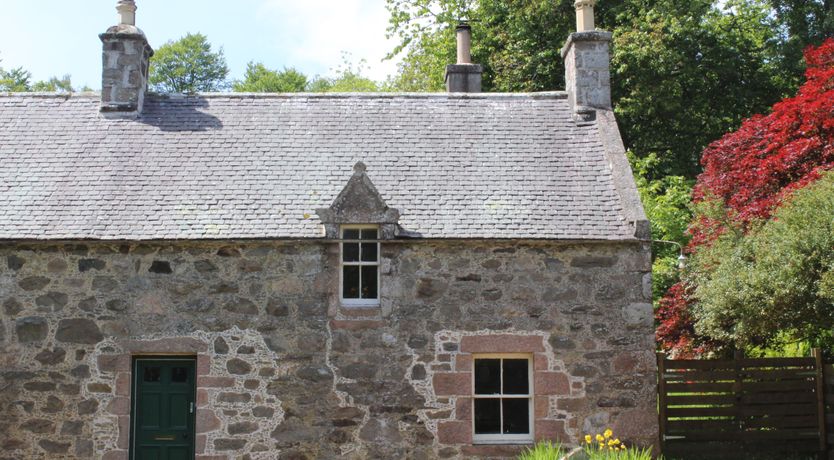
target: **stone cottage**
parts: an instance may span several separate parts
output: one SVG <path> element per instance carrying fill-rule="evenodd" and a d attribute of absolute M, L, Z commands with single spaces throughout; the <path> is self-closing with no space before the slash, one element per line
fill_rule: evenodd
<path fill-rule="evenodd" d="M 656 436 L 654 344 L 651 304 L 649 231 L 611 109 L 608 66 L 610 33 L 593 30 L 592 1 L 577 1 L 579 30 L 564 45 L 568 91 L 525 94 L 480 94 L 480 66 L 469 61 L 467 26 L 459 27 L 459 62 L 447 68 L 448 94 L 146 94 L 150 45 L 134 22 L 134 1 L 120 0 L 120 23 L 104 32 L 102 94 L 2 94 L 0 102 L 0 459 L 269 459 L 510 457 L 536 440 L 548 439 L 576 445 L 584 434 L 610 428 L 627 441 L 652 445 Z"/>

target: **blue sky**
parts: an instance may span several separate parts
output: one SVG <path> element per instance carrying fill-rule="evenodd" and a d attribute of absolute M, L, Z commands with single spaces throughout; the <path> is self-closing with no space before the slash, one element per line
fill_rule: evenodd
<path fill-rule="evenodd" d="M 233 78 L 240 78 L 249 60 L 260 61 L 272 68 L 294 67 L 310 75 L 326 75 L 341 64 L 343 51 L 349 52 L 351 61 L 367 60 L 366 75 L 379 80 L 396 71 L 396 63 L 381 60 L 395 45 L 395 41 L 385 39 L 388 16 L 384 0 L 137 0 L 137 26 L 143 30 L 154 49 L 189 32 L 200 32 L 206 35 L 214 47 L 222 46 Z M 116 0 L 4 0 L 0 20 L 0 66 L 7 69 L 22 66 L 33 74 L 33 80 L 43 80 L 55 75 L 71 74 L 74 87 L 87 85 L 96 90 L 100 88 L 101 44 L 98 35 L 116 22 Z"/>

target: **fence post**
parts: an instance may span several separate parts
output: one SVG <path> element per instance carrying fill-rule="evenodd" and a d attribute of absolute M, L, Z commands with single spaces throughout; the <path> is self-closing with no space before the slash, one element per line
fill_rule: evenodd
<path fill-rule="evenodd" d="M 665 436 L 667 431 L 666 422 L 667 418 L 666 411 L 667 404 L 665 374 L 666 370 L 665 365 L 666 355 L 663 351 L 656 354 L 657 359 L 658 379 L 658 394 L 659 398 L 658 405 L 659 429 L 659 440 L 660 454 L 666 454 Z"/>
<path fill-rule="evenodd" d="M 825 388 L 823 362 L 822 354 L 820 348 L 814 348 L 813 353 L 815 360 L 816 381 L 817 403 L 819 431 L 819 449 L 820 451 L 819 458 L 824 460 L 827 456 L 827 434 L 825 408 Z"/>
<path fill-rule="evenodd" d="M 735 375 L 735 380 L 733 385 L 733 389 L 735 404 L 734 403 L 736 427 L 738 431 L 738 441 L 745 452 L 747 449 L 747 440 L 744 434 L 746 425 L 744 418 L 743 387 L 744 379 L 741 361 L 745 355 L 743 350 L 736 349 L 733 355 L 733 368 Z"/>

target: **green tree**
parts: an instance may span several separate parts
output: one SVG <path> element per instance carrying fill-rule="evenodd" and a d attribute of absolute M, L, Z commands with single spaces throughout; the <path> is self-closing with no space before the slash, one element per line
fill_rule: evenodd
<path fill-rule="evenodd" d="M 834 0 L 768 0 L 774 11 L 779 34 L 783 39 L 779 41 L 781 59 L 778 66 L 788 70 L 786 83 L 796 86 L 801 82 L 801 77 L 804 67 L 803 51 L 810 45 L 819 46 L 827 37 L 834 37 Z"/>
<path fill-rule="evenodd" d="M 261 63 L 249 62 L 243 80 L 234 82 L 232 86 L 233 91 L 238 92 L 275 92 L 279 93 L 302 92 L 306 90 L 308 85 L 308 80 L 307 76 L 293 68 L 285 68 L 279 71 L 270 69 Z"/>
<path fill-rule="evenodd" d="M 30 78 L 31 80 L 31 73 L 20 67 L 6 71 L 2 68 L 0 68 L 0 91 L 7 92 L 18 92 L 31 91 Z"/>
<path fill-rule="evenodd" d="M 770 219 L 745 233 L 728 231 L 708 247 L 700 250 L 693 258 L 693 280 L 696 284 L 694 313 L 697 319 L 696 330 L 700 333 L 726 343 L 733 343 L 738 347 L 765 347 L 780 346 L 786 341 L 806 341 L 818 346 L 834 346 L 834 231 L 834 173 L 829 172 L 816 182 L 795 192 L 778 208 Z"/>
<path fill-rule="evenodd" d="M 0 92 L 53 92 L 70 93 L 74 91 L 72 84 L 70 75 L 65 75 L 61 78 L 53 77 L 48 80 L 31 83 L 31 73 L 25 70 L 21 67 L 11 69 L 7 71 L 0 67 Z M 85 87 L 81 91 L 89 90 L 89 88 Z"/>
<path fill-rule="evenodd" d="M 350 60 L 350 56 L 344 53 L 343 58 L 343 63 L 335 71 L 335 77 L 325 77 L 317 76 L 310 84 L 308 88 L 311 92 L 377 92 L 386 90 L 386 85 L 377 82 L 363 75 L 363 70 L 367 69 L 365 61 L 361 59 L 355 67 Z"/>
<path fill-rule="evenodd" d="M 651 171 L 656 170 L 660 161 L 656 155 L 652 154 L 644 158 L 637 158 L 629 151 L 629 159 L 633 167 L 637 186 L 644 208 L 651 225 L 652 238 L 658 240 L 676 242 L 682 246 L 658 242 L 653 244 L 653 299 L 656 303 L 679 278 L 680 273 L 679 262 L 680 249 L 686 245 L 689 239 L 686 232 L 692 217 L 690 202 L 694 181 L 685 177 L 671 175 L 652 180 L 647 179 Z"/>
<path fill-rule="evenodd" d="M 195 34 L 190 33 L 176 41 L 170 41 L 158 48 L 151 60 L 149 81 L 155 91 L 170 93 L 188 93 L 218 91 L 224 89 L 228 86 L 226 80 L 229 72 L 222 48 L 215 52 L 205 36 L 199 33 Z"/>
<path fill-rule="evenodd" d="M 32 91 L 41 92 L 53 92 L 70 93 L 74 91 L 71 80 L 71 76 L 67 74 L 60 78 L 56 77 L 52 77 L 48 80 L 35 82 L 31 88 Z"/>

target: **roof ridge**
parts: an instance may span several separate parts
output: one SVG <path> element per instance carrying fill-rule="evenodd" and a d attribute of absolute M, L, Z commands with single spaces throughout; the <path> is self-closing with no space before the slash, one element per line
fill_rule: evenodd
<path fill-rule="evenodd" d="M 353 98 L 360 99 L 378 99 L 393 98 L 426 99 L 442 98 L 453 99 L 487 99 L 542 98 L 563 99 L 567 98 L 567 91 L 544 91 L 538 92 L 502 93 L 494 92 L 475 93 L 419 92 L 359 92 L 315 93 L 306 92 L 290 93 L 260 93 L 238 92 L 214 92 L 189 94 L 173 93 L 148 93 L 149 97 L 155 99 L 170 99 L 174 100 L 196 98 L 210 99 L 219 98 L 252 99 L 292 99 L 296 98 L 337 99 Z M 100 98 L 100 92 L 76 92 L 72 93 L 52 92 L 0 92 L 0 98 L 6 97 L 31 98 L 59 98 L 63 99 L 78 98 Z"/>

